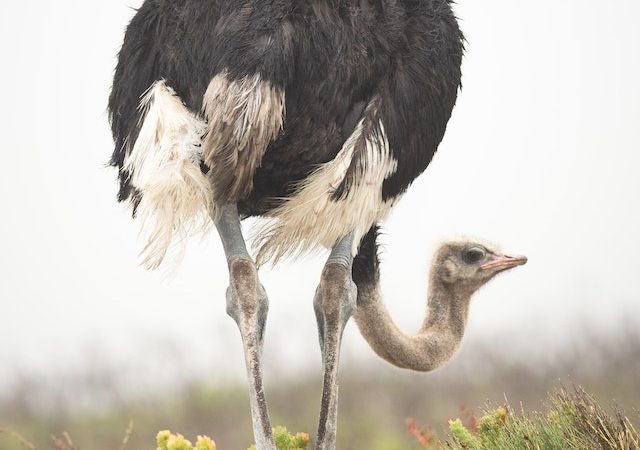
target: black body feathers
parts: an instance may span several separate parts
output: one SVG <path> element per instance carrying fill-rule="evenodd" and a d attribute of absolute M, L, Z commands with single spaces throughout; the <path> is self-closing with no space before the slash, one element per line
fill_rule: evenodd
<path fill-rule="evenodd" d="M 134 197 L 124 162 L 131 145 L 135 141 L 143 118 L 138 106 L 142 95 L 157 80 L 164 79 L 191 111 L 200 114 L 204 94 L 211 79 L 224 71 L 236 79 L 257 74 L 286 93 L 286 115 L 282 132 L 269 145 L 253 178 L 253 188 L 248 196 L 236 199 L 243 215 L 261 215 L 278 206 L 282 199 L 294 194 L 297 185 L 321 164 L 332 160 L 355 129 L 368 105 L 375 101 L 375 113 L 384 127 L 373 131 L 384 134 L 397 167 L 395 173 L 386 179 L 382 188 L 384 200 L 399 196 L 428 165 L 443 137 L 460 86 L 463 39 L 448 0 L 153 0 L 146 0 L 128 27 L 116 70 L 109 106 L 115 149 L 111 163 L 120 170 L 120 201 Z M 351 165 L 342 184 L 336 187 L 334 198 L 337 202 L 367 161 L 359 159 L 357 147 Z"/>

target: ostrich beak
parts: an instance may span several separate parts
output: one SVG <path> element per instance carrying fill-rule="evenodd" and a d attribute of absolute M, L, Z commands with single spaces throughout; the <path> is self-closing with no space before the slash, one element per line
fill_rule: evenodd
<path fill-rule="evenodd" d="M 494 255 L 490 260 L 490 261 L 481 266 L 481 269 L 486 270 L 491 269 L 499 271 L 502 271 L 526 264 L 528 260 L 528 258 L 524 256 Z"/>

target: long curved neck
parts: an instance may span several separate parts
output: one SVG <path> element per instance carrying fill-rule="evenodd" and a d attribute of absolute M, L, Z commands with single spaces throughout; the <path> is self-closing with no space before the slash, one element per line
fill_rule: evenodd
<path fill-rule="evenodd" d="M 396 325 L 390 315 L 380 293 L 380 287 L 377 281 L 358 285 L 358 295 L 355 319 L 362 335 L 379 356 L 398 367 L 425 372 L 438 368 L 451 358 L 459 346 L 463 336 L 468 314 L 470 295 L 461 294 L 437 281 L 432 278 L 428 297 L 427 315 L 418 333 L 412 336 L 405 335 Z"/>

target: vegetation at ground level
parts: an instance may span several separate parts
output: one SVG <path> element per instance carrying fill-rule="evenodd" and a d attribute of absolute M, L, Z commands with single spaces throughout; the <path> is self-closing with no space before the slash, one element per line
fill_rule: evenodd
<path fill-rule="evenodd" d="M 423 428 L 413 419 L 407 419 L 407 433 L 415 439 L 414 444 L 422 448 L 439 450 L 640 450 L 640 437 L 631 419 L 618 409 L 609 414 L 591 395 L 579 387 L 570 392 L 563 389 L 550 396 L 546 412 L 527 412 L 522 409 L 517 411 L 507 404 L 487 411 L 478 419 L 466 409 L 461 410 L 461 417 L 449 422 L 448 436 L 439 439 L 435 431 Z M 157 450 L 217 450 L 215 442 L 210 437 L 198 436 L 195 446 L 181 434 L 174 434 L 169 431 L 163 431 L 157 434 Z M 277 450 L 307 450 L 310 439 L 307 433 L 290 434 L 285 427 L 278 427 L 273 430 Z M 57 450 L 78 450 L 69 434 L 65 432 L 62 439 L 52 437 L 53 448 Z M 374 450 L 409 450 L 416 447 L 403 446 L 389 438 L 374 443 Z M 0 433 L 6 434 L 17 444 L 28 450 L 37 450 L 36 446 L 17 433 L 0 429 Z M 131 424 L 120 449 L 125 450 L 132 431 Z M 247 450 L 256 450 L 254 445 Z M 0 448 L 4 448 L 0 440 Z"/>
<path fill-rule="evenodd" d="M 523 411 L 517 413 L 507 405 L 487 413 L 478 420 L 473 419 L 467 425 L 460 419 L 450 421 L 451 438 L 444 442 L 433 441 L 433 445 L 422 445 L 426 448 L 444 448 L 458 450 L 589 450 L 635 450 L 640 449 L 640 437 L 631 420 L 619 409 L 609 415 L 594 399 L 581 388 L 576 388 L 572 394 L 563 389 L 550 398 L 547 413 L 527 413 Z"/>
<path fill-rule="evenodd" d="M 488 341 L 467 342 L 457 357 L 442 369 L 425 375 L 398 370 L 379 361 L 353 363 L 353 358 L 344 357 L 341 378 L 337 449 L 343 450 L 420 450 L 426 448 L 475 449 L 470 445 L 492 445 L 478 427 L 482 417 L 496 413 L 503 404 L 508 420 L 495 437 L 515 442 L 512 431 L 526 429 L 519 444 L 503 447 L 507 450 L 542 449 L 552 441 L 549 427 L 559 400 L 558 393 L 550 401 L 547 393 L 556 391 L 558 386 L 580 384 L 601 403 L 597 408 L 582 397 L 576 396 L 573 416 L 565 414 L 554 430 L 556 437 L 564 420 L 573 417 L 575 423 L 590 426 L 589 430 L 572 427 L 584 435 L 593 428 L 619 447 L 607 446 L 600 441 L 563 448 L 607 449 L 612 448 L 635 448 L 633 425 L 638 430 L 640 417 L 640 326 L 620 327 L 618 332 L 605 335 L 578 333 L 580 339 L 561 351 L 551 352 L 547 349 L 536 355 L 528 351 L 519 352 L 506 345 L 504 339 L 493 338 Z M 161 354 L 162 365 L 148 370 L 163 376 L 177 367 L 176 378 L 166 383 L 154 384 L 138 370 L 94 363 L 83 368 L 58 373 L 52 371 L 43 376 L 24 376 L 11 383 L 11 388 L 0 393 L 0 427 L 21 434 L 39 449 L 69 450 L 77 447 L 94 450 L 153 450 L 158 430 L 173 430 L 194 441 L 196 436 L 205 434 L 212 437 L 220 450 L 244 450 L 252 445 L 252 430 L 246 387 L 243 383 L 211 383 L 188 378 L 187 357 L 174 351 Z M 318 414 L 322 382 L 315 369 L 309 370 L 314 376 L 291 371 L 285 362 L 265 368 L 265 385 L 273 424 L 286 424 L 290 430 L 310 432 L 312 441 Z M 7 433 L 0 433 L 0 450 L 23 450 L 26 446 Z M 614 404 L 625 410 L 628 418 L 621 421 Z M 127 444 L 123 448 L 123 432 L 131 421 L 136 425 L 125 434 Z M 452 431 L 448 421 L 460 418 Z M 465 441 L 462 424 L 472 438 Z M 150 356 L 142 361 L 149 364 Z"/>

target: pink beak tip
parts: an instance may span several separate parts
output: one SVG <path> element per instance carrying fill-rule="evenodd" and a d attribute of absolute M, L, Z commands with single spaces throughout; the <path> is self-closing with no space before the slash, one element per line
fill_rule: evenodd
<path fill-rule="evenodd" d="M 527 256 L 517 256 L 499 255 L 487 263 L 480 267 L 483 269 L 494 269 L 505 270 L 520 266 L 527 264 L 528 260 Z"/>

